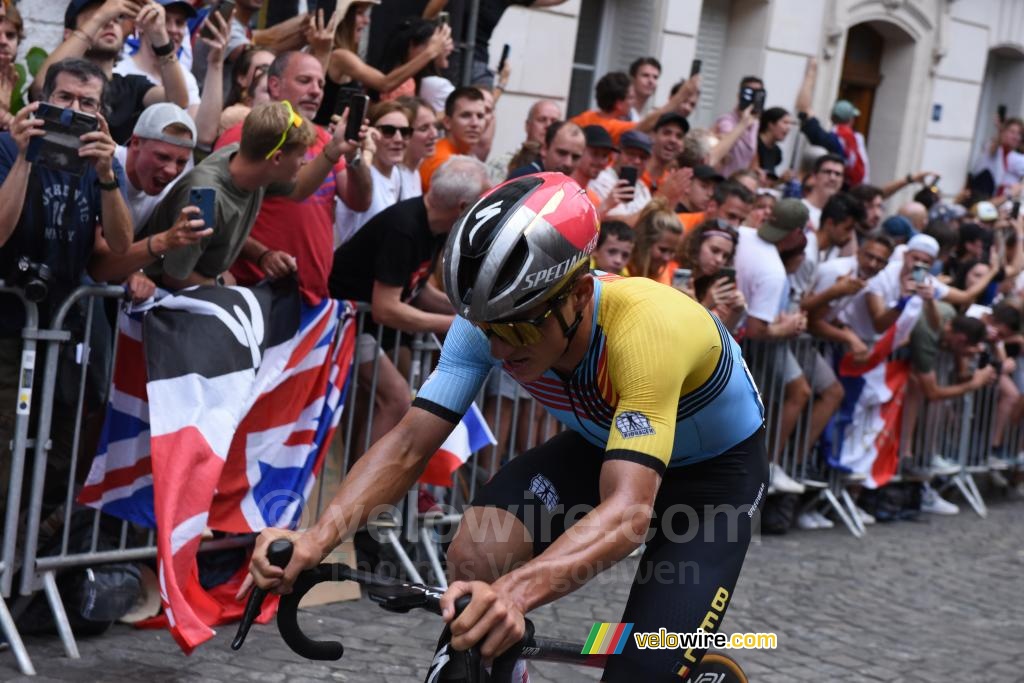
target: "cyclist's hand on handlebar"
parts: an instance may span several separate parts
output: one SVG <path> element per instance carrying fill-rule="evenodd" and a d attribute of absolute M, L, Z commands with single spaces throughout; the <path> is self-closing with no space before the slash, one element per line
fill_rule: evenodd
<path fill-rule="evenodd" d="M 452 635 L 451 646 L 457 650 L 465 650 L 479 644 L 481 655 L 486 659 L 493 659 L 524 638 L 525 630 L 525 617 L 519 607 L 508 597 L 498 592 L 489 584 L 479 581 L 466 582 L 456 581 L 451 584 L 440 601 L 443 619 L 450 624 Z M 471 595 L 471 601 L 462 614 L 455 618 L 455 600 L 464 595 Z"/>
<path fill-rule="evenodd" d="M 261 532 L 256 541 L 250 564 L 250 574 L 246 578 L 236 595 L 236 600 L 243 600 L 253 584 L 269 592 L 284 594 L 291 592 L 292 585 L 302 570 L 312 568 L 319 564 L 323 556 L 321 549 L 314 541 L 311 534 L 280 529 L 268 528 Z M 280 538 L 286 538 L 293 543 L 293 551 L 291 561 L 284 569 L 271 565 L 267 558 L 267 551 L 271 542 Z"/>

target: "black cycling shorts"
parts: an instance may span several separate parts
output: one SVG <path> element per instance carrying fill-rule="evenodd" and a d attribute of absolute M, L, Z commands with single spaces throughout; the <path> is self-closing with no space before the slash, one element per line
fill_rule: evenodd
<path fill-rule="evenodd" d="M 657 497 L 645 551 L 641 558 L 621 621 L 633 624 L 633 633 L 656 632 L 662 627 L 670 632 L 718 631 L 735 586 L 750 540 L 754 515 L 768 491 L 768 461 L 763 428 L 721 455 L 692 465 L 666 469 Z M 533 541 L 535 557 L 600 500 L 598 483 L 604 452 L 574 432 L 566 431 L 509 462 L 478 493 L 472 505 L 498 507 L 509 510 L 524 524 Z M 609 682 L 630 681 L 681 680 L 701 658 L 705 651 L 663 650 L 638 650 L 631 636 L 621 654 L 608 657 L 603 679 Z M 592 624 L 580 623 L 580 639 L 585 639 Z"/>

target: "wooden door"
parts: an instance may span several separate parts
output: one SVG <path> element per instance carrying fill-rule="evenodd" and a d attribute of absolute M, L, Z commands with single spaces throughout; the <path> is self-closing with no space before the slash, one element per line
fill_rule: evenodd
<path fill-rule="evenodd" d="M 854 122 L 853 128 L 862 134 L 867 141 L 876 90 L 882 79 L 881 63 L 884 40 L 882 36 L 868 24 L 859 24 L 849 30 L 844 58 L 839 91 L 837 99 L 847 99 L 861 112 Z"/>

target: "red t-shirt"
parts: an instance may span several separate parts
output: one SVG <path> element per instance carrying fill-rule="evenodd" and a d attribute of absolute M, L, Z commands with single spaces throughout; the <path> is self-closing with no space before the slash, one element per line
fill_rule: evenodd
<path fill-rule="evenodd" d="M 333 259 L 333 231 L 336 188 L 336 176 L 347 168 L 343 157 L 328 175 L 316 192 L 301 203 L 281 196 L 267 196 L 262 203 L 250 236 L 272 250 L 282 251 L 296 258 L 300 288 L 308 300 L 316 302 L 328 295 L 328 280 Z M 265 278 L 263 271 L 252 262 L 240 257 L 229 269 L 240 285 L 254 285 Z M 329 133 L 316 126 L 317 140 L 307 151 L 306 160 L 310 161 L 316 157 L 330 139 Z M 215 150 L 240 140 L 242 123 L 224 131 L 215 144 Z"/>

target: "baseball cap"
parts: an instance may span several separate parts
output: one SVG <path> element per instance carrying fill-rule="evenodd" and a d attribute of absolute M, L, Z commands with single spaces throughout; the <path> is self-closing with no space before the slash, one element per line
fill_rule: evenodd
<path fill-rule="evenodd" d="M 687 118 L 676 112 L 666 112 L 659 117 L 654 127 L 655 131 L 666 125 L 675 124 L 681 127 L 684 135 L 689 132 L 690 127 Z"/>
<path fill-rule="evenodd" d="M 66 9 L 64 21 L 65 28 L 70 29 L 75 29 L 78 14 L 84 9 L 89 6 L 102 4 L 104 0 L 71 0 Z"/>
<path fill-rule="evenodd" d="M 191 149 L 195 148 L 197 137 L 197 129 L 191 117 L 182 109 L 173 103 L 161 102 L 150 106 L 143 111 L 134 127 L 133 136 L 143 139 L 159 140 L 171 144 Z M 179 124 L 187 127 L 191 134 L 191 140 L 187 140 L 182 137 L 168 134 L 163 131 L 171 124 Z"/>
<path fill-rule="evenodd" d="M 985 222 L 995 221 L 999 218 L 998 210 L 992 202 L 986 201 L 981 201 L 974 205 L 973 212 L 978 220 Z"/>
<path fill-rule="evenodd" d="M 174 6 L 177 6 L 184 10 L 188 18 L 193 18 L 197 16 L 197 11 L 191 4 L 185 0 L 156 0 L 157 3 L 167 8 Z"/>
<path fill-rule="evenodd" d="M 908 240 L 917 234 L 917 233 L 909 219 L 901 215 L 895 215 L 887 218 L 883 221 L 882 226 L 883 231 L 890 236 L 897 239 L 904 239 Z"/>
<path fill-rule="evenodd" d="M 602 149 L 606 149 L 614 151 L 619 151 L 613 143 L 612 138 L 604 127 L 597 125 L 588 125 L 583 128 L 586 146 Z"/>
<path fill-rule="evenodd" d="M 769 219 L 764 222 L 758 229 L 758 235 L 767 242 L 777 244 L 793 231 L 805 227 L 809 219 L 809 213 L 808 209 L 801 200 L 793 198 L 786 198 L 777 202 Z"/>
<path fill-rule="evenodd" d="M 718 183 L 724 181 L 725 178 L 715 170 L 712 166 L 704 164 L 699 164 L 693 168 L 693 177 L 701 180 Z"/>
<path fill-rule="evenodd" d="M 918 251 L 926 254 L 934 258 L 938 256 L 940 248 L 937 240 L 929 235 L 923 234 L 917 234 L 908 241 L 907 246 L 907 251 Z"/>
<path fill-rule="evenodd" d="M 832 110 L 832 118 L 838 122 L 849 122 L 862 113 L 848 100 L 838 100 L 835 104 Z"/>
<path fill-rule="evenodd" d="M 624 149 L 628 148 L 641 150 L 650 155 L 652 151 L 652 143 L 650 137 L 640 131 L 630 130 L 623 133 L 620 137 L 619 144 L 620 148 Z"/>

